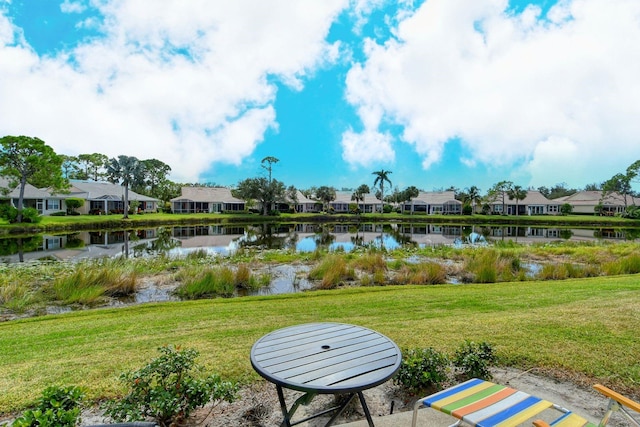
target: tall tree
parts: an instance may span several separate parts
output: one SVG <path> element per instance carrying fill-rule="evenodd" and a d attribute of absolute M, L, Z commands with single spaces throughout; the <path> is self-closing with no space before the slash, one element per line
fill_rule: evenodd
<path fill-rule="evenodd" d="M 78 162 L 78 158 L 74 156 L 60 155 L 62 159 L 62 171 L 64 179 L 69 179 L 75 175 L 79 171 Z"/>
<path fill-rule="evenodd" d="M 414 186 L 410 186 L 403 190 L 401 194 L 402 194 L 401 198 L 403 199 L 402 202 L 403 209 L 402 210 L 404 213 L 404 202 L 410 202 L 411 204 L 411 213 L 413 213 L 413 203 L 411 203 L 412 199 L 413 199 L 419 195 L 419 189 Z"/>
<path fill-rule="evenodd" d="M 117 184 L 120 183 L 124 188 L 124 199 L 123 218 L 128 219 L 129 203 L 128 195 L 130 186 L 137 181 L 140 180 L 143 170 L 141 163 L 136 157 L 121 155 L 116 158 L 111 158 L 107 165 L 106 171 L 109 182 Z"/>
<path fill-rule="evenodd" d="M 272 180 L 272 172 L 273 164 L 278 163 L 279 159 L 275 157 L 271 156 L 266 156 L 268 157 L 263 158 L 261 162 L 261 166 L 268 171 L 268 179 L 270 183 Z"/>
<path fill-rule="evenodd" d="M 49 146 L 37 137 L 19 136 L 6 136 L 0 139 L 0 176 L 8 178 L 10 188 L 19 187 L 18 209 L 17 222 L 22 222 L 22 213 L 24 205 L 24 193 L 27 182 L 39 188 L 48 187 L 55 191 L 64 191 L 68 186 L 68 181 L 63 177 L 62 168 L 63 159 Z"/>
<path fill-rule="evenodd" d="M 297 211 L 297 206 L 299 203 L 298 195 L 298 191 L 296 187 L 292 185 L 288 187 L 286 191 L 287 199 L 292 202 L 291 203 L 293 206 L 293 212 L 296 213 Z"/>
<path fill-rule="evenodd" d="M 518 202 L 525 199 L 528 193 L 526 189 L 519 185 L 513 185 L 507 190 L 507 194 L 510 200 L 516 200 L 516 216 L 519 216 Z"/>
<path fill-rule="evenodd" d="M 171 172 L 171 167 L 160 160 L 154 159 L 141 160 L 141 162 L 143 179 L 135 183 L 136 185 L 131 187 L 133 190 L 142 194 L 146 194 L 152 197 L 159 198 L 161 186 L 167 181 L 169 173 Z"/>
<path fill-rule="evenodd" d="M 472 207 L 472 212 L 475 213 L 477 212 L 477 206 L 481 205 L 482 198 L 480 189 L 474 185 L 466 189 L 465 193 L 466 193 L 464 202 L 469 203 Z"/>
<path fill-rule="evenodd" d="M 91 154 L 81 154 L 77 156 L 80 170 L 76 172 L 76 175 L 72 178 L 77 179 L 99 181 L 105 178 L 107 165 L 109 161 L 109 157 L 103 154 L 97 153 L 93 153 Z"/>
<path fill-rule="evenodd" d="M 323 202 L 324 207 L 325 211 L 328 211 L 328 204 L 336 198 L 336 192 L 335 188 L 326 186 L 322 186 L 317 189 L 316 193 L 316 197 Z"/>
<path fill-rule="evenodd" d="M 364 184 L 362 184 L 354 191 L 351 197 L 351 200 L 356 202 L 357 205 L 360 202 L 364 201 L 365 197 L 365 195 L 370 193 L 370 189 L 368 185 Z M 358 206 L 358 211 L 360 212 L 363 210 Z"/>
<path fill-rule="evenodd" d="M 627 199 L 632 190 L 631 183 L 632 176 L 620 173 L 618 173 L 611 178 L 606 181 L 602 185 L 602 200 L 612 193 L 617 193 L 622 195 L 624 201 L 625 211 L 628 205 Z"/>
<path fill-rule="evenodd" d="M 490 202 L 494 202 L 500 200 L 502 203 L 502 215 L 506 214 L 505 209 L 505 204 L 506 206 L 505 200 L 507 196 L 507 192 L 513 184 L 511 181 L 501 181 L 493 185 L 489 190 L 488 189 L 487 198 Z"/>
<path fill-rule="evenodd" d="M 237 187 L 231 193 L 236 197 L 245 200 L 256 200 L 261 203 L 264 215 L 267 215 L 275 202 L 285 200 L 286 196 L 286 192 L 285 185 L 281 182 L 274 179 L 270 182 L 266 178 L 261 177 L 257 178 L 250 178 L 240 181 Z"/>
<path fill-rule="evenodd" d="M 380 171 L 376 171 L 371 174 L 376 175 L 373 186 L 379 186 L 380 192 L 379 191 L 380 196 L 379 198 L 382 203 L 382 209 L 381 213 L 385 212 L 384 211 L 384 185 L 386 181 L 391 187 L 392 183 L 388 176 L 393 172 L 382 169 Z"/>

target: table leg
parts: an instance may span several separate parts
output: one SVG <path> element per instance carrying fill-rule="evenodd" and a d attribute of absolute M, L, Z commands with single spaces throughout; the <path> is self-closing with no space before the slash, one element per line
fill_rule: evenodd
<path fill-rule="evenodd" d="M 358 392 L 359 399 L 369 425 L 369 427 L 374 427 L 374 424 L 371 417 L 370 412 L 367 405 L 362 392 Z"/>
<path fill-rule="evenodd" d="M 278 397 L 280 402 L 281 410 L 283 414 L 284 418 L 282 423 L 281 426 L 287 427 L 291 427 L 289 411 L 288 410 L 286 404 L 282 387 L 280 385 L 276 385 Z"/>

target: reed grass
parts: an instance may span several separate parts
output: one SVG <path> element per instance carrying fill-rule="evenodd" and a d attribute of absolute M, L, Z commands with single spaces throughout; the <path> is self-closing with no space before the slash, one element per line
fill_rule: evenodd
<path fill-rule="evenodd" d="M 435 284 L 442 284 L 446 282 L 447 274 L 447 270 L 442 264 L 435 262 L 424 262 L 422 263 L 405 265 L 396 275 L 394 282 L 398 284 L 430 285 Z"/>
<path fill-rule="evenodd" d="M 176 280 L 180 281 L 181 285 L 175 291 L 177 295 L 184 299 L 197 299 L 217 297 L 233 297 L 238 289 L 257 289 L 270 285 L 271 278 L 269 274 L 253 275 L 248 265 L 244 264 L 240 264 L 235 270 L 229 266 L 206 267 L 198 266 L 193 266 L 182 270 L 175 275 Z"/>

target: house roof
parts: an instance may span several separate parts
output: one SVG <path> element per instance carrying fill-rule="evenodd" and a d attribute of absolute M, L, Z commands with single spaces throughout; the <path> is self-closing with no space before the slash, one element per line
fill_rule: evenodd
<path fill-rule="evenodd" d="M 557 200 L 559 199 L 550 200 L 543 195 L 540 191 L 534 190 L 528 190 L 525 198 L 521 200 L 518 200 L 518 205 L 558 205 L 562 203 Z M 504 203 L 510 205 L 516 204 L 515 199 L 510 199 L 506 194 L 505 196 Z M 500 197 L 491 202 L 492 205 L 502 205 L 502 198 Z"/>
<path fill-rule="evenodd" d="M 83 198 L 87 200 L 121 200 L 124 196 L 124 187 L 120 185 L 106 182 L 72 180 L 70 180 L 71 187 L 69 190 L 69 194 L 65 194 L 65 197 L 74 197 Z M 128 195 L 128 200 L 147 201 L 158 201 L 157 199 L 143 195 L 137 193 L 129 190 Z"/>
<path fill-rule="evenodd" d="M 25 185 L 24 198 L 27 199 L 35 199 L 60 198 L 65 197 L 59 194 L 53 196 L 47 191 L 39 189 L 28 183 Z M 9 191 L 7 195 L 2 195 L 2 197 L 11 198 L 19 198 L 19 186 Z M 4 188 L 9 189 L 9 179 L 5 177 L 0 177 L 0 188 Z"/>
<path fill-rule="evenodd" d="M 569 196 L 565 196 L 554 199 L 554 201 L 561 203 L 568 203 L 572 205 L 594 206 L 599 204 L 602 200 L 603 205 L 624 205 L 625 203 L 623 194 L 617 193 L 618 192 L 608 193 L 603 199 L 601 191 L 580 191 Z M 640 199 L 631 196 L 627 196 L 627 205 L 634 204 L 640 204 Z"/>
<path fill-rule="evenodd" d="M 353 192 L 345 191 L 336 191 L 336 199 L 330 203 L 345 203 L 349 204 L 352 203 L 356 203 L 352 199 Z M 364 201 L 360 201 L 357 203 L 364 204 L 370 204 L 377 205 L 382 202 L 376 198 L 374 194 L 370 193 L 366 193 L 364 196 Z"/>
<path fill-rule="evenodd" d="M 455 198 L 455 191 L 446 191 L 428 192 L 420 191 L 417 197 L 412 199 L 413 203 L 421 204 L 442 205 L 446 203 L 451 203 L 460 204 L 462 203 Z"/>
<path fill-rule="evenodd" d="M 176 201 L 187 200 L 195 202 L 212 202 L 235 203 L 245 203 L 245 201 L 232 196 L 230 189 L 225 187 L 181 187 L 181 196 L 171 199 L 172 202 Z"/>

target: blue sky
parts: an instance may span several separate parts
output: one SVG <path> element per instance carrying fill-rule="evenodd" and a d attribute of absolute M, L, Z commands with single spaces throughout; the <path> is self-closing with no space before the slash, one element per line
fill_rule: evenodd
<path fill-rule="evenodd" d="M 633 0 L 432 0 L 421 1 L 341 0 L 211 2 L 204 0 L 0 0 L 0 135 L 40 136 L 60 154 L 99 153 L 161 159 L 172 167 L 172 179 L 179 182 L 212 182 L 226 186 L 264 173 L 259 161 L 270 155 L 280 160 L 273 168 L 274 177 L 298 188 L 325 185 L 341 188 L 373 183 L 373 171 L 390 169 L 392 184 L 402 189 L 412 184 L 425 190 L 476 185 L 484 191 L 501 179 L 532 187 L 565 183 L 572 188 L 602 182 L 640 158 L 640 13 L 640 2 Z"/>

